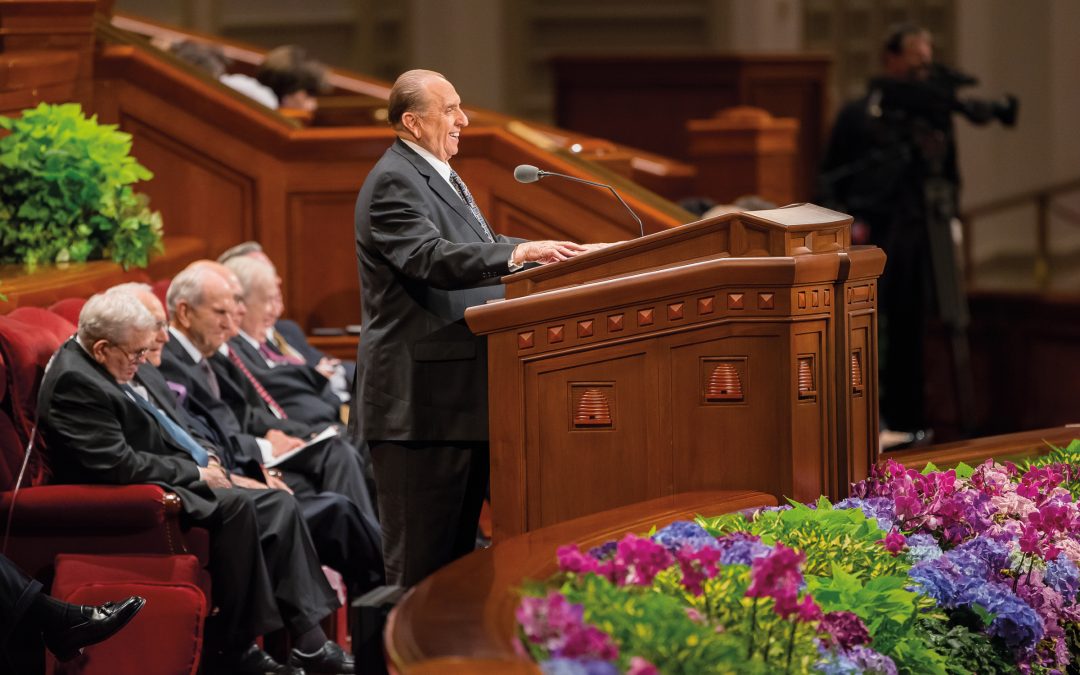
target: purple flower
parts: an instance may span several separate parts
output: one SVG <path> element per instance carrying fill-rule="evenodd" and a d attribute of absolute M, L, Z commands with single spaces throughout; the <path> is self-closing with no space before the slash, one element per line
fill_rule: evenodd
<path fill-rule="evenodd" d="M 908 548 L 907 553 L 908 558 L 913 564 L 924 561 L 937 559 L 943 554 L 942 550 L 936 539 L 931 534 L 919 533 L 907 536 L 907 544 Z"/>
<path fill-rule="evenodd" d="M 767 555 L 773 550 L 760 542 L 760 537 L 743 532 L 737 532 L 717 539 L 721 554 L 720 563 L 726 565 L 735 564 L 750 565 L 754 559 Z"/>
<path fill-rule="evenodd" d="M 686 547 L 696 550 L 707 547 L 714 548 L 720 547 L 717 540 L 698 524 L 690 521 L 676 521 L 655 533 L 651 538 L 654 542 L 663 546 L 673 554 Z"/>
<path fill-rule="evenodd" d="M 601 545 L 591 548 L 588 553 L 590 556 L 599 561 L 608 560 L 614 557 L 617 550 L 617 541 L 609 541 Z"/>
<path fill-rule="evenodd" d="M 811 595 L 807 594 L 796 606 L 796 620 L 803 623 L 808 623 L 821 620 L 823 616 L 821 608 L 816 602 Z"/>
<path fill-rule="evenodd" d="M 847 656 L 864 674 L 897 675 L 897 667 L 891 658 L 874 650 L 859 644 L 848 651 Z"/>
<path fill-rule="evenodd" d="M 1045 583 L 1058 592 L 1070 603 L 1074 602 L 1080 587 L 1080 571 L 1073 561 L 1062 555 L 1047 563 L 1044 577 Z"/>
<path fill-rule="evenodd" d="M 978 605 L 994 617 L 988 629 L 988 634 L 1002 638 L 1006 645 L 1020 651 L 1031 651 L 1042 638 L 1045 632 L 1045 628 L 1041 618 L 1032 607 L 1014 594 L 1007 585 L 995 583 L 983 583 L 969 588 L 963 599 L 968 605 Z"/>
<path fill-rule="evenodd" d="M 614 664 L 605 660 L 589 659 L 581 660 L 565 658 L 556 658 L 540 663 L 541 671 L 546 675 L 619 675 L 619 668 Z"/>
<path fill-rule="evenodd" d="M 897 669 L 892 659 L 865 646 L 856 646 L 848 650 L 827 646 L 824 642 L 818 642 L 819 659 L 814 665 L 814 671 L 828 675 L 859 675 L 863 674 L 896 675 Z"/>
<path fill-rule="evenodd" d="M 865 625 L 857 615 L 849 611 L 835 611 L 825 614 L 818 627 L 818 631 L 825 635 L 826 641 L 836 642 L 844 651 L 854 646 L 870 643 L 871 637 Z"/>
<path fill-rule="evenodd" d="M 618 649 L 610 636 L 597 628 L 583 621 L 584 609 L 582 605 L 570 603 L 560 592 L 552 591 L 545 597 L 524 597 L 514 613 L 528 641 L 545 648 L 553 657 L 583 658 L 587 657 L 614 661 L 618 656 Z"/>
<path fill-rule="evenodd" d="M 867 518 L 875 520 L 882 531 L 888 532 L 897 526 L 897 520 L 894 501 L 887 497 L 874 497 L 864 498 L 850 497 L 834 505 L 834 509 L 848 509 L 859 508 Z"/>

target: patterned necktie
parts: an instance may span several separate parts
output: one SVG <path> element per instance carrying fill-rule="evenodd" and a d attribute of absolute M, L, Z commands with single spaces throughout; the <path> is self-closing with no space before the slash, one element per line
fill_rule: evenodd
<path fill-rule="evenodd" d="M 259 351 L 261 355 L 271 363 L 276 365 L 280 364 L 303 365 L 305 361 L 298 359 L 277 352 L 269 346 L 269 342 L 264 342 L 259 345 Z"/>
<path fill-rule="evenodd" d="M 288 419 L 286 412 L 274 399 L 269 393 L 255 377 L 232 348 L 228 346 L 228 357 L 252 385 L 260 397 L 275 415 L 280 419 Z"/>
<path fill-rule="evenodd" d="M 210 365 L 208 359 L 204 357 L 197 365 L 204 375 L 206 379 L 211 392 L 216 399 L 220 399 L 221 397 L 220 385 L 215 374 Z"/>
<path fill-rule="evenodd" d="M 455 171 L 451 170 L 449 177 L 449 181 L 480 224 L 483 230 L 487 241 L 494 242 L 494 238 L 486 221 L 480 211 L 468 189 Z"/>
<path fill-rule="evenodd" d="M 294 359 L 299 364 L 307 364 L 307 359 L 294 347 L 287 342 L 282 334 L 275 329 L 268 338 L 271 348 L 275 349 L 287 358 Z"/>
<path fill-rule="evenodd" d="M 166 414 L 144 398 L 130 385 L 124 384 L 124 388 L 129 397 L 133 399 L 135 403 L 151 414 L 169 437 L 189 453 L 199 466 L 204 467 L 208 466 L 209 455 L 206 449 L 199 445 L 192 436 Z"/>

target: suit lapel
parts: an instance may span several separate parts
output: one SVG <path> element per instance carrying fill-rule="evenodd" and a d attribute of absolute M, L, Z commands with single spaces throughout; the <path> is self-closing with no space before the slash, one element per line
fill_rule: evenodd
<path fill-rule="evenodd" d="M 399 139 L 393 147 L 401 156 L 411 163 L 418 172 L 425 177 L 430 188 L 459 216 L 463 219 L 480 241 L 487 243 L 488 239 L 483 227 L 476 219 L 460 195 L 435 170 L 428 161 L 419 155 Z"/>

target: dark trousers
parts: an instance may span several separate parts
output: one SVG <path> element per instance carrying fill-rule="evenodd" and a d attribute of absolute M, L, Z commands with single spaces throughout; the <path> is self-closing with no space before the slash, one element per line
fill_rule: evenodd
<path fill-rule="evenodd" d="M 6 557 L 0 556 L 0 672 L 25 673 L 29 674 L 42 671 L 43 665 L 42 657 L 44 650 L 39 627 L 30 625 L 25 619 L 28 608 L 43 591 L 42 585 L 26 575 Z"/>
<path fill-rule="evenodd" d="M 483 442 L 442 445 L 421 442 L 395 441 L 372 441 L 371 446 L 376 480 L 387 584 L 412 586 L 441 567 L 474 550 L 480 512 L 488 481 L 489 463 L 488 443 Z"/>
<path fill-rule="evenodd" d="M 364 476 L 361 458 L 356 448 L 340 437 L 333 437 L 294 456 L 280 465 L 288 485 L 295 491 L 302 489 L 318 492 L 332 492 L 345 496 L 372 522 L 378 522 Z"/>
<path fill-rule="evenodd" d="M 326 579 L 295 499 L 282 490 L 213 489 L 219 505 L 210 521 L 200 523 L 211 531 L 210 571 L 213 583 L 214 604 L 220 608 L 219 634 L 225 641 L 225 648 L 242 648 L 251 644 L 257 636 L 285 626 L 294 636 L 309 630 L 338 606 L 337 598 Z"/>
<path fill-rule="evenodd" d="M 908 237 L 893 236 L 884 248 L 888 257 L 884 272 L 879 282 L 879 308 L 882 325 L 879 356 L 881 361 L 880 402 L 882 419 L 889 428 L 900 431 L 913 431 L 926 428 L 925 401 L 924 347 L 928 317 L 935 307 L 928 245 L 918 229 L 907 228 Z"/>

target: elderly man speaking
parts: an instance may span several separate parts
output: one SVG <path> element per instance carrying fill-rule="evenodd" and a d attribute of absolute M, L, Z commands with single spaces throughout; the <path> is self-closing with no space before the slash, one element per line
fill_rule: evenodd
<path fill-rule="evenodd" d="M 468 119 L 454 86 L 437 72 L 415 69 L 399 76 L 390 93 L 388 119 L 398 138 L 369 173 L 359 193 L 355 214 L 356 242 L 362 294 L 363 336 L 359 344 L 355 399 L 356 432 L 370 443 L 375 471 L 388 582 L 412 585 L 443 565 L 473 549 L 480 508 L 488 479 L 486 341 L 470 332 L 463 320 L 465 309 L 503 295 L 497 279 L 531 262 L 543 264 L 567 259 L 593 248 L 565 241 L 523 241 L 494 233 L 462 179 L 450 166 Z"/>

